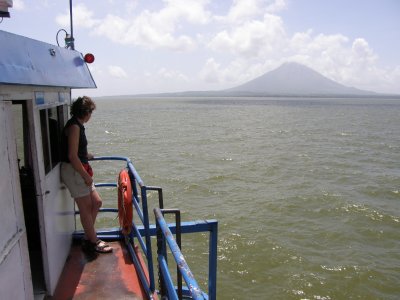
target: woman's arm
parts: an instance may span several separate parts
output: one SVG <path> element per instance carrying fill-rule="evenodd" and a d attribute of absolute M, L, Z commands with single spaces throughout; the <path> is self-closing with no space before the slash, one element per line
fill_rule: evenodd
<path fill-rule="evenodd" d="M 80 128 L 76 125 L 71 125 L 68 129 L 67 136 L 68 134 L 68 158 L 71 164 L 76 171 L 81 175 L 85 182 L 88 186 L 92 185 L 93 181 L 92 177 L 88 174 L 82 165 L 82 164 L 78 156 L 79 139 L 80 133 Z"/>

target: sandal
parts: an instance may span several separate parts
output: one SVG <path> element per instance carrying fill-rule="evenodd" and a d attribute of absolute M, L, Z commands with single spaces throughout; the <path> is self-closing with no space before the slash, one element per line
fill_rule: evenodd
<path fill-rule="evenodd" d="M 95 251 L 99 253 L 109 253 L 113 251 L 113 248 L 111 247 L 105 242 L 99 239 L 96 242 L 95 247 Z"/>
<path fill-rule="evenodd" d="M 102 247 L 105 247 L 110 245 L 106 242 L 98 238 L 96 242 L 96 245 L 98 245 Z"/>

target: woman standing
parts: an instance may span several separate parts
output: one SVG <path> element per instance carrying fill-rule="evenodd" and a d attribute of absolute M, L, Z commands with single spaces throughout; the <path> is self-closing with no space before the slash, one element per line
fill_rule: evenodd
<path fill-rule="evenodd" d="M 61 178 L 69 190 L 79 209 L 80 213 L 80 218 L 85 235 L 82 241 L 82 248 L 86 254 L 105 253 L 110 253 L 113 249 L 106 243 L 98 239 L 94 225 L 99 210 L 102 204 L 102 200 L 95 188 L 92 176 L 93 172 L 88 162 L 93 156 L 87 152 L 87 142 L 84 124 L 90 120 L 93 111 L 96 107 L 91 98 L 84 96 L 76 99 L 71 106 L 71 117 L 66 124 L 63 130 L 62 137 L 62 155 Z"/>

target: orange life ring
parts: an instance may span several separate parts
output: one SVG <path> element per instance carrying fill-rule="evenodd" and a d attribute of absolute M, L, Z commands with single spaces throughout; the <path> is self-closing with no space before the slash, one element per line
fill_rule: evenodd
<path fill-rule="evenodd" d="M 131 232 L 133 216 L 132 197 L 132 190 L 131 183 L 128 171 L 124 169 L 120 171 L 118 179 L 118 214 L 120 227 L 124 236 Z"/>

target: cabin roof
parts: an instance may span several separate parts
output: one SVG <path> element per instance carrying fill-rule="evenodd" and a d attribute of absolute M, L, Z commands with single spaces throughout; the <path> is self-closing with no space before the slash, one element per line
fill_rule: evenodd
<path fill-rule="evenodd" d="M 96 88 L 96 85 L 86 64 L 80 52 L 63 48 L 0 30 L 0 84 L 13 85 L 22 85 L 45 86 L 58 87 L 81 88 Z"/>

